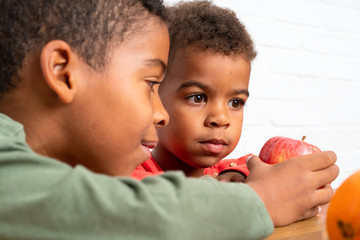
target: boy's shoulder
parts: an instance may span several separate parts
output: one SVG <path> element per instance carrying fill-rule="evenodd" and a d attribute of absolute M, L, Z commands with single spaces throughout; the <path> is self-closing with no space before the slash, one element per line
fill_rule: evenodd
<path fill-rule="evenodd" d="M 14 120 L 8 116 L 4 114 L 0 113 L 0 137 L 6 136 L 11 137 L 9 136 L 14 136 L 25 137 L 24 129 L 22 124 Z"/>

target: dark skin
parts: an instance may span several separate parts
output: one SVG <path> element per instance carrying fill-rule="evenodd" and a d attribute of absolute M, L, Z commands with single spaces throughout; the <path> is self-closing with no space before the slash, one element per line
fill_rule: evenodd
<path fill-rule="evenodd" d="M 220 174 L 215 178 L 218 180 L 224 182 L 245 182 L 246 179 L 244 175 L 238 172 L 234 171 L 228 171 Z"/>
<path fill-rule="evenodd" d="M 93 171 L 110 175 L 129 175 L 137 166 L 150 157 L 150 148 L 157 144 L 158 138 L 156 132 L 156 128 L 166 125 L 169 118 L 167 113 L 163 107 L 158 94 L 159 85 L 163 78 L 166 67 L 169 48 L 169 37 L 166 25 L 158 20 L 152 20 L 147 26 L 143 33 L 139 34 L 112 50 L 108 57 L 106 68 L 99 70 L 95 70 L 81 59 L 67 42 L 59 40 L 50 41 L 42 49 L 40 53 L 28 55 L 20 72 L 22 79 L 20 86 L 6 94 L 0 101 L 0 111 L 4 113 L 23 124 L 29 146 L 37 153 L 57 159 L 73 166 L 80 164 L 85 166 Z M 128 116 L 132 116 L 130 122 Z"/>
<path fill-rule="evenodd" d="M 236 172 L 226 172 L 218 176 L 218 180 L 226 182 L 244 182 L 254 189 L 264 202 L 275 226 L 284 226 L 288 224 L 315 216 L 319 210 L 318 206 L 328 203 L 333 195 L 333 189 L 327 184 L 337 177 L 339 170 L 335 164 L 336 156 L 334 152 L 327 151 L 319 153 L 297 157 L 276 165 L 269 165 L 262 162 L 257 156 L 253 156 L 248 162 L 249 175 L 245 181 L 244 176 Z M 214 154 L 214 158 L 196 155 L 196 150 L 191 150 L 198 144 L 190 139 L 196 139 L 196 133 L 201 136 L 201 128 L 208 129 L 207 119 L 212 119 L 214 130 L 224 131 L 235 125 L 238 131 L 231 131 L 228 139 L 238 139 L 233 135 L 241 133 L 242 124 L 236 125 L 242 120 L 242 114 L 238 114 L 231 111 L 226 112 L 224 107 L 220 110 L 210 104 L 212 95 L 198 87 L 189 88 L 189 92 L 196 92 L 208 94 L 208 102 L 203 103 L 202 98 L 194 104 L 194 98 L 190 98 L 191 102 L 190 108 L 183 102 L 184 96 L 180 93 L 177 99 L 176 91 L 172 92 L 171 89 L 179 89 L 171 85 L 177 83 L 187 71 L 182 71 L 175 63 L 177 74 L 174 81 L 165 82 L 160 92 L 161 98 L 169 112 L 170 118 L 169 125 L 158 130 L 160 142 L 153 152 L 154 157 L 165 170 L 183 170 L 187 176 L 202 176 L 203 169 L 201 164 L 208 163 L 210 166 L 222 158 Z M 237 77 L 233 83 L 230 77 L 222 77 L 222 86 L 218 86 L 216 79 L 212 80 L 212 77 L 226 73 L 226 68 L 222 67 L 220 71 L 214 72 L 218 66 L 227 66 L 237 70 L 244 69 L 245 65 L 241 65 L 241 59 L 224 58 L 210 53 L 211 57 L 206 55 L 208 61 L 202 61 L 200 70 L 190 71 L 197 73 L 189 75 L 188 79 L 202 81 L 206 85 L 214 84 L 212 93 L 220 91 L 228 84 L 231 89 L 239 83 L 239 89 L 247 89 L 248 78 Z M 204 59 L 204 56 L 196 56 L 194 61 L 190 62 L 190 69 L 196 67 L 197 59 Z M 202 65 L 213 59 L 216 64 L 203 66 Z M 194 157 L 189 154 L 185 157 L 181 157 L 183 153 L 193 153 Z M 224 97 L 222 103 L 228 103 L 230 99 Z M 168 72 L 170 76 L 174 74 L 169 66 Z M 234 71 L 229 71 L 228 76 L 234 76 Z M 187 146 L 178 150 L 179 145 Z M 215 99 L 219 99 L 220 94 L 218 93 Z M 239 95 L 246 100 L 246 95 Z M 204 106 L 210 107 L 207 112 Z M 191 107 L 195 106 L 194 113 Z M 238 62 L 241 66 L 236 67 Z M 217 110 L 213 113 L 211 109 Z M 194 127 L 198 121 L 199 124 Z"/>
<path fill-rule="evenodd" d="M 161 62 L 166 63 L 168 54 L 168 34 L 164 25 L 148 25 L 149 35 L 138 36 L 139 38 L 114 50 L 114 54 L 103 71 L 96 72 L 79 57 L 65 41 L 52 41 L 42 48 L 41 54 L 29 55 L 20 72 L 22 84 L 12 91 L 8 92 L 0 101 L 0 112 L 4 113 L 24 125 L 29 146 L 41 155 L 49 156 L 72 165 L 76 163 L 86 165 L 94 171 L 110 175 L 129 175 L 137 165 L 149 157 L 144 145 L 157 140 L 155 129 L 167 125 L 168 117 L 160 102 L 156 86 L 153 90 L 153 82 L 161 82 L 163 71 Z M 319 205 L 329 202 L 334 192 L 328 184 L 337 177 L 339 170 L 335 164 L 336 156 L 333 152 L 324 151 L 320 153 L 294 158 L 276 165 L 265 165 L 256 156 L 248 161 L 249 175 L 245 183 L 253 189 L 263 201 L 275 226 L 282 226 L 317 215 Z M 103 147 L 99 147 L 99 135 L 104 133 L 103 129 L 112 127 L 114 132 L 123 123 L 129 122 L 127 116 L 121 113 L 125 110 L 138 112 L 132 116 L 139 124 L 128 123 L 127 128 L 136 128 L 129 131 L 103 136 Z M 118 117 L 103 118 L 104 114 L 114 114 L 114 106 L 109 104 L 108 99 L 114 100 L 121 95 L 119 91 L 124 88 L 124 94 L 137 92 L 137 102 L 131 96 L 116 100 Z M 119 150 L 119 143 L 123 140 L 129 139 L 126 151 Z M 126 59 L 126 68 L 118 74 L 119 63 L 122 59 Z M 133 78 L 121 78 L 126 71 Z M 92 123 L 96 118 L 98 124 L 95 129 Z M 116 161 L 109 161 L 110 153 Z M 140 107 L 130 105 L 141 102 Z M 146 113 L 144 103 L 150 111 Z M 79 161 L 86 158 L 89 162 Z M 102 81 L 95 81 L 98 76 Z M 94 78 L 90 83 L 89 77 Z M 318 188 L 326 184 L 323 189 Z M 99 90 L 103 91 L 99 96 Z"/>
<path fill-rule="evenodd" d="M 208 50 L 199 49 L 195 45 L 179 50 L 182 54 L 170 62 L 167 74 L 160 90 L 161 99 L 171 119 L 168 125 L 162 129 L 158 129 L 159 142 L 152 153 L 154 158 L 164 171 L 171 170 L 180 170 L 190 177 L 199 177 L 203 175 L 204 169 L 213 166 L 230 153 L 236 146 L 240 138 L 242 130 L 243 114 L 244 105 L 249 96 L 248 87 L 251 67 L 249 62 L 240 55 L 235 55 L 228 56 Z M 221 181 L 245 181 L 244 176 L 238 172 L 226 172 L 217 177 Z"/>
<path fill-rule="evenodd" d="M 296 157 L 283 162 L 279 164 L 271 165 L 262 162 L 257 156 L 253 156 L 247 163 L 250 173 L 245 183 L 252 187 L 264 201 L 266 208 L 267 208 L 275 226 L 284 226 L 290 223 L 306 219 L 314 216 L 320 211 L 318 206 L 328 203 L 331 199 L 334 193 L 329 183 L 331 179 L 335 179 L 339 173 L 339 168 L 335 165 L 336 155 L 333 151 L 325 151 L 318 153 Z M 281 196 L 277 195 L 281 192 Z M 290 213 L 287 209 L 291 209 Z"/>

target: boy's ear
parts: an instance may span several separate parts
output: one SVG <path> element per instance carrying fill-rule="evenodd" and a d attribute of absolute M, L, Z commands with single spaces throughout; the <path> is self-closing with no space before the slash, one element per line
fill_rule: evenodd
<path fill-rule="evenodd" d="M 75 70 L 74 65 L 77 59 L 74 53 L 69 45 L 65 42 L 61 40 L 54 40 L 47 43 L 43 48 L 40 54 L 40 63 L 42 71 L 45 81 L 49 87 L 59 98 L 63 103 L 69 103 L 73 100 L 76 89 L 76 83 L 75 72 L 72 72 Z"/>

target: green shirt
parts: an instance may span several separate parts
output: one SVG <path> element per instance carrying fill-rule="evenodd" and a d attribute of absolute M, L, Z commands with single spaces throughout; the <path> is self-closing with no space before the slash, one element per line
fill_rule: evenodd
<path fill-rule="evenodd" d="M 209 178 L 198 179 L 185 177 L 181 172 L 170 172 L 157 177 L 150 177 L 140 181 L 124 177 L 112 177 L 92 172 L 80 165 L 72 167 L 60 161 L 39 155 L 32 151 L 26 142 L 23 126 L 0 113 L 0 239 L 62 239 L 66 240 L 119 239 L 207 239 L 262 239 L 273 232 L 273 224 L 262 201 L 248 185 L 236 183 L 222 183 Z"/>

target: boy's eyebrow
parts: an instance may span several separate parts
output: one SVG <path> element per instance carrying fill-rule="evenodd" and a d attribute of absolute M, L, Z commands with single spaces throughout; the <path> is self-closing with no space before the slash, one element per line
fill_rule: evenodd
<path fill-rule="evenodd" d="M 178 91 L 184 88 L 193 87 L 198 87 L 204 90 L 205 91 L 210 91 L 211 89 L 206 85 L 200 82 L 193 81 L 189 81 L 184 83 L 183 83 L 178 87 L 177 91 Z M 232 95 L 238 95 L 245 94 L 248 98 L 250 94 L 248 90 L 246 89 L 235 89 L 232 93 Z"/>
<path fill-rule="evenodd" d="M 239 95 L 243 94 L 247 96 L 248 98 L 250 94 L 248 90 L 246 89 L 238 89 L 240 90 L 235 89 L 233 92 L 233 95 Z"/>
<path fill-rule="evenodd" d="M 211 89 L 208 86 L 200 82 L 192 81 L 188 81 L 183 83 L 178 87 L 177 91 L 178 91 L 184 88 L 193 87 L 198 87 L 206 91 L 208 91 Z"/>
<path fill-rule="evenodd" d="M 155 66 L 160 65 L 162 69 L 162 73 L 164 74 L 166 70 L 167 66 L 162 60 L 158 58 L 153 58 L 155 59 L 148 59 L 144 61 L 145 65 L 150 67 L 151 66 Z"/>

